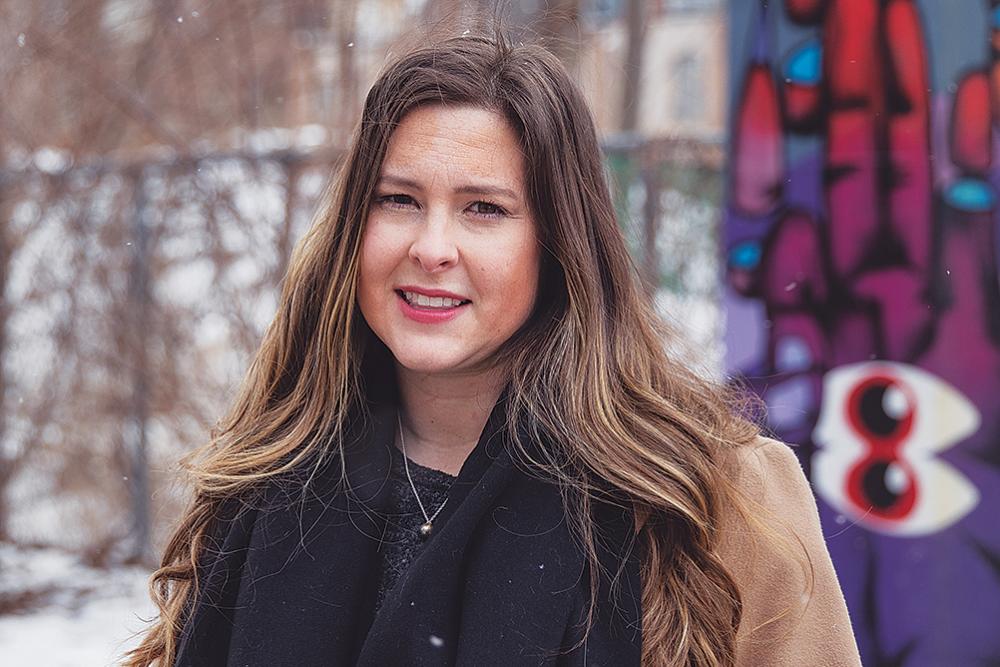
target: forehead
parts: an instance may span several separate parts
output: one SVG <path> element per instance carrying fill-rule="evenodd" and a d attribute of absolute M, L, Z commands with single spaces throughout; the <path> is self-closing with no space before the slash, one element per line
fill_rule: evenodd
<path fill-rule="evenodd" d="M 518 137 L 505 118 L 496 112 L 473 106 L 430 105 L 418 107 L 405 115 L 391 136 L 381 174 L 424 180 L 444 177 L 449 181 L 470 177 L 497 179 L 521 187 L 524 180 L 524 158 Z"/>

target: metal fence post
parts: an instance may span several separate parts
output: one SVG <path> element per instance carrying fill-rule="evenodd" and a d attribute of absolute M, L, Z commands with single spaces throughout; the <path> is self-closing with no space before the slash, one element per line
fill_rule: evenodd
<path fill-rule="evenodd" d="M 149 407 L 149 378 L 145 336 L 148 328 L 150 300 L 149 281 L 149 210 L 145 189 L 145 169 L 135 170 L 133 178 L 132 249 L 128 296 L 130 332 L 128 338 L 131 348 L 127 353 L 131 360 L 133 391 L 124 429 L 126 450 L 129 463 L 129 488 L 131 499 L 133 530 L 132 561 L 148 564 L 152 559 L 147 427 Z"/>

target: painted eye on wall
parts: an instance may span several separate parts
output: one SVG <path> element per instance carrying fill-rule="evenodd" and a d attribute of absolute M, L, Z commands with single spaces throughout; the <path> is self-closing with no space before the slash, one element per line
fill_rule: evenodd
<path fill-rule="evenodd" d="M 961 473 L 935 454 L 950 448 L 979 429 L 980 416 L 975 406 L 956 388 L 934 375 L 912 365 L 879 361 L 840 366 L 824 376 L 822 406 L 813 439 L 818 448 L 812 459 L 813 484 L 818 494 L 834 508 L 873 531 L 902 536 L 928 535 L 955 523 L 972 510 L 979 501 L 979 490 Z"/>

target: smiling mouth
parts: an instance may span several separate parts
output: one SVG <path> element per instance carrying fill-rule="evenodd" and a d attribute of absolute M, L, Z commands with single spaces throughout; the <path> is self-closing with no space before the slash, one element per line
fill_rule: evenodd
<path fill-rule="evenodd" d="M 471 300 L 464 300 L 447 297 L 434 297 L 414 292 L 399 290 L 394 291 L 409 305 L 414 308 L 422 310 L 450 310 L 471 303 Z"/>

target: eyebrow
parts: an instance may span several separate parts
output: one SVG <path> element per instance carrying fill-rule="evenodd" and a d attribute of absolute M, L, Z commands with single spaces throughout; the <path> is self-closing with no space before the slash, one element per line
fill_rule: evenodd
<path fill-rule="evenodd" d="M 508 188 L 498 186 L 483 184 L 464 184 L 455 189 L 455 193 L 464 194 L 485 195 L 506 197 L 516 201 L 520 199 L 516 192 Z M 416 181 L 408 178 L 388 174 L 382 176 L 378 182 L 393 186 L 403 187 L 421 191 L 423 190 L 422 186 Z"/>

